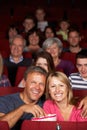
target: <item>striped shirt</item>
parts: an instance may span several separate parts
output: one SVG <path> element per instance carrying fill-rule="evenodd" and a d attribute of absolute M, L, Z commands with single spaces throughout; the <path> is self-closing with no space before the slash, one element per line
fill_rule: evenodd
<path fill-rule="evenodd" d="M 87 89 L 87 80 L 81 77 L 82 76 L 78 73 L 74 73 L 70 74 L 69 78 L 72 88 L 81 89 Z"/>

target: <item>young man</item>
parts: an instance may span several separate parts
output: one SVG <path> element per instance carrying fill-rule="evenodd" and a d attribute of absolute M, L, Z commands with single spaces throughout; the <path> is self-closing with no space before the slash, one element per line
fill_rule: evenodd
<path fill-rule="evenodd" d="M 79 88 L 83 89 L 87 89 L 87 50 L 84 49 L 82 50 L 76 54 L 76 66 L 78 71 L 79 72 L 70 74 L 69 78 L 72 86 L 72 88 L 76 88 L 81 89 Z"/>
<path fill-rule="evenodd" d="M 76 73 L 72 73 L 69 77 L 73 90 L 74 88 L 81 89 L 87 89 L 87 49 L 84 49 L 82 50 L 76 54 L 76 66 L 78 70 L 78 72 Z M 86 97 L 82 99 L 79 105 L 78 109 L 82 108 L 83 106 L 82 116 L 87 118 L 87 95 Z"/>
<path fill-rule="evenodd" d="M 10 128 L 12 128 L 12 130 L 19 130 L 20 128 L 20 126 L 23 120 L 27 119 L 31 119 L 33 116 L 37 117 L 44 116 L 45 114 L 41 107 L 43 103 L 42 103 L 41 99 L 40 99 L 43 94 L 45 89 L 45 85 L 47 74 L 47 72 L 43 69 L 40 67 L 36 66 L 32 66 L 26 70 L 24 77 L 24 83 L 23 81 L 24 87 L 25 87 L 23 92 L 19 93 L 17 93 L 1 97 L 0 98 L 0 120 L 5 121 L 7 121 L 9 125 Z"/>
<path fill-rule="evenodd" d="M 16 35 L 13 39 L 10 45 L 10 51 L 11 53 L 9 57 L 4 59 L 4 64 L 7 68 L 8 72 L 8 76 L 12 86 L 16 85 L 15 84 L 15 81 L 17 70 L 19 66 L 26 66 L 26 67 L 31 65 L 32 61 L 32 59 L 30 58 L 24 58 L 23 55 L 23 51 L 25 46 L 25 42 L 24 38 L 20 35 Z"/>
<path fill-rule="evenodd" d="M 83 49 L 80 47 L 80 43 L 81 39 L 80 33 L 78 29 L 71 28 L 68 33 L 68 40 L 69 46 L 68 50 L 67 48 L 65 52 L 77 53 Z"/>

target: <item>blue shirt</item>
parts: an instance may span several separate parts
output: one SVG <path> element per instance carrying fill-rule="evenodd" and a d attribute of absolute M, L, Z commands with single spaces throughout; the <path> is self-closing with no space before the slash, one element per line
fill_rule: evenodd
<path fill-rule="evenodd" d="M 1 96 L 0 99 L 0 113 L 5 113 L 6 114 L 10 112 L 23 105 L 24 104 L 25 104 L 21 98 L 20 99 L 20 94 L 18 93 L 14 93 L 16 94 L 5 95 L 7 96 Z M 23 120 L 28 119 L 30 120 L 33 116 L 31 113 L 24 113 L 22 117 L 20 119 L 12 129 L 13 130 L 19 130 L 21 124 Z M 43 104 L 41 100 L 39 100 L 36 104 L 42 107 Z"/>

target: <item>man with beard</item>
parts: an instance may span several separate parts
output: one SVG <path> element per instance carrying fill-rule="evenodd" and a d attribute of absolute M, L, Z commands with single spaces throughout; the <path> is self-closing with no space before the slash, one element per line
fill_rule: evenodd
<path fill-rule="evenodd" d="M 69 48 L 65 49 L 65 52 L 77 53 L 83 49 L 80 47 L 81 37 L 79 30 L 74 28 L 71 28 L 68 33 L 68 38 Z"/>

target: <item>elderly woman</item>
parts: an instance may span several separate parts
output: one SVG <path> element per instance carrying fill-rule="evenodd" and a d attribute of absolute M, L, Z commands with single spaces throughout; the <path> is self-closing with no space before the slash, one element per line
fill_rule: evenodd
<path fill-rule="evenodd" d="M 76 109 L 78 108 L 74 105 L 73 105 L 72 101 L 73 97 L 72 88 L 70 84 L 69 80 L 66 75 L 61 72 L 55 72 L 51 73 L 48 77 L 46 87 L 46 98 L 49 100 L 46 100 L 43 106 L 44 109 L 47 114 L 56 114 L 57 118 L 57 121 L 76 121 L 74 122 L 79 121 L 87 121 L 87 118 L 83 118 L 81 114 L 82 110 L 83 109 Z"/>
<path fill-rule="evenodd" d="M 53 58 L 54 64 L 57 71 L 59 71 L 59 70 L 63 72 L 68 76 L 74 71 L 74 66 L 72 62 L 61 59 L 60 57 L 63 47 L 63 45 L 61 41 L 59 40 L 61 39 L 55 38 L 49 38 L 45 40 L 43 44 L 43 47 L 42 47 L 44 51 L 49 52 Z"/>

